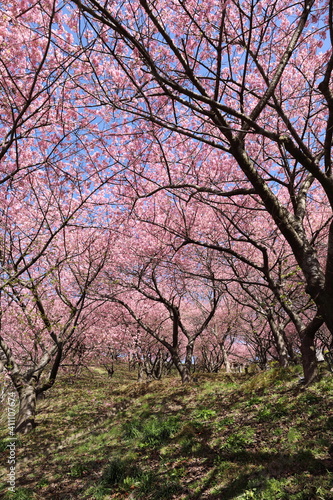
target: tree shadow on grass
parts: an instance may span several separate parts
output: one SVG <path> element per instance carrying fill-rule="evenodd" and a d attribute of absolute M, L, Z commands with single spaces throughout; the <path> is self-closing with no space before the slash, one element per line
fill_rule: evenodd
<path fill-rule="evenodd" d="M 210 429 L 188 426 L 175 437 L 166 439 L 166 443 L 184 438 L 189 439 L 171 453 L 167 459 L 171 462 L 178 459 L 182 456 L 188 458 L 188 463 L 182 479 L 178 482 L 177 498 L 170 490 L 170 496 L 165 492 L 159 492 L 160 498 L 173 499 L 186 496 L 186 500 L 230 500 L 235 498 L 250 489 L 265 490 L 269 481 L 273 479 L 281 479 L 304 474 L 317 478 L 325 477 L 328 471 L 333 471 L 333 461 L 316 459 L 309 449 L 293 453 L 281 453 L 259 452 L 248 450 L 218 450 L 209 445 L 210 437 Z M 33 491 L 38 498 L 57 500 L 77 498 L 84 498 L 84 492 L 88 486 L 97 482 L 106 464 L 106 459 L 116 455 L 120 456 L 121 448 L 121 442 L 115 447 L 104 446 L 105 458 L 74 456 L 72 463 L 57 463 L 50 460 L 45 470 L 39 470 L 34 478 L 21 478 L 20 485 Z M 144 496 L 136 496 L 137 499 L 143 498 L 147 499 L 156 498 L 156 485 L 167 481 L 167 476 L 160 470 L 156 463 L 151 489 L 147 488 Z M 51 478 L 55 469 L 62 474 L 62 478 L 58 477 L 57 484 L 49 485 L 39 493 L 35 485 L 45 477 L 45 472 L 50 471 Z M 235 477 L 237 471 L 233 470 L 228 483 L 221 475 L 227 476 L 228 468 L 224 469 L 223 464 L 231 464 L 245 468 Z M 152 459 L 156 450 L 157 456 L 161 445 L 165 443 L 164 438 L 155 446 L 151 445 L 146 447 Z M 201 479 L 195 493 L 190 491 L 199 478 L 195 474 L 198 463 L 203 466 L 200 470 Z M 74 442 L 65 448 L 70 458 L 72 449 L 78 444 Z M 288 492 L 278 497 L 282 500 L 288 500 Z M 317 496 L 307 496 L 299 498 L 313 500 Z M 214 494 L 208 491 L 215 485 Z M 218 485 L 219 477 L 224 486 Z M 191 450 L 192 443 L 197 445 Z M 188 480 L 189 476 L 193 476 L 193 480 Z M 306 487 L 311 483 L 307 480 Z M 248 472 L 251 465 L 253 470 Z"/>
<path fill-rule="evenodd" d="M 333 472 L 333 460 L 317 460 L 309 450 L 305 450 L 294 454 L 244 451 L 234 452 L 223 452 L 216 454 L 220 464 L 233 462 L 234 463 L 258 466 L 258 470 L 255 470 L 251 473 L 245 473 L 240 475 L 224 487 L 220 488 L 216 494 L 204 494 L 212 485 L 205 482 L 202 488 L 193 495 L 187 497 L 187 499 L 198 500 L 202 498 L 213 500 L 230 500 L 236 498 L 244 493 L 247 489 L 264 489 L 268 481 L 272 479 L 282 479 L 294 475 L 308 474 L 312 476 L 324 476 L 329 472 Z M 287 490 L 284 496 L 278 498 L 286 500 L 289 498 Z M 310 495 L 308 499 L 314 500 L 315 496 Z"/>

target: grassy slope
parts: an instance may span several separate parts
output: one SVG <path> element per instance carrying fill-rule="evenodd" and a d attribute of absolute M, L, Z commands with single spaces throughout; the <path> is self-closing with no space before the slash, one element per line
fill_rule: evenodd
<path fill-rule="evenodd" d="M 250 377 L 199 375 L 198 382 L 190 386 L 182 387 L 177 378 L 170 378 L 157 382 L 137 384 L 125 370 L 119 369 L 112 381 L 101 371 L 84 372 L 76 381 L 64 376 L 39 404 L 36 430 L 28 436 L 19 437 L 17 451 L 17 488 L 15 494 L 6 492 L 6 478 L 2 485 L 2 499 L 64 499 L 223 499 L 290 500 L 333 499 L 333 374 L 323 376 L 322 380 L 303 392 L 298 385 L 298 373 L 296 369 L 281 371 L 276 369 Z M 7 458 L 6 433 L 0 434 L 4 463 Z M 8 473 L 8 466 L 4 466 L 4 474 Z"/>

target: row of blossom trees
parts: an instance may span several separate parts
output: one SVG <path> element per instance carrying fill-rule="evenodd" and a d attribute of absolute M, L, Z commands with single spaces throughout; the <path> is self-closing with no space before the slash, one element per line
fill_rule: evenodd
<path fill-rule="evenodd" d="M 0 175 L 1 349 L 4 368 L 21 396 L 17 428 L 24 432 L 33 427 L 37 394 L 51 387 L 66 356 L 103 359 L 110 350 L 136 358 L 154 376 L 159 376 L 157 358 L 174 364 L 184 382 L 190 381 L 193 359 L 198 359 L 212 372 L 240 357 L 255 361 L 263 368 L 272 357 L 284 366 L 301 356 L 306 384 L 317 376 L 316 345 L 318 337 L 331 347 L 333 328 L 333 256 L 332 221 L 333 189 L 331 154 L 333 127 L 331 2 L 304 0 L 291 5 L 284 0 L 268 4 L 262 1 L 174 1 L 99 2 L 95 0 L 21 0 L 14 3 L 7 0 L 1 3 L 0 75 L 1 117 Z"/>
<path fill-rule="evenodd" d="M 172 2 L 141 0 L 127 4 L 94 0 L 72 0 L 73 13 L 79 20 L 77 28 L 92 68 L 79 83 L 102 113 L 107 111 L 115 117 L 119 136 L 125 133 L 127 144 L 124 162 L 128 168 L 123 194 L 131 198 L 154 197 L 163 190 L 170 198 L 210 204 L 218 214 L 225 213 L 223 200 L 238 207 L 242 219 L 258 211 L 258 225 L 263 218 L 289 250 L 301 271 L 304 292 L 315 305 L 307 321 L 288 310 L 301 334 L 305 377 L 308 382 L 316 376 L 314 338 L 322 323 L 333 333 L 332 227 L 333 183 L 331 158 L 333 102 L 331 77 L 333 66 L 332 41 L 332 4 L 326 1 L 300 0 L 291 5 L 285 0 L 277 0 L 272 3 L 245 1 Z M 262 253 L 262 262 L 251 262 L 267 281 L 267 273 L 274 264 L 266 254 L 266 247 L 252 235 L 235 228 L 232 213 L 229 222 L 233 233 L 230 239 L 254 245 L 254 253 Z M 231 248 L 221 245 L 192 238 L 188 225 L 183 232 L 184 243 L 205 245 L 231 254 L 242 263 L 247 257 Z M 323 245 L 321 229 L 328 229 Z M 276 290 L 282 301 L 284 295 Z"/>

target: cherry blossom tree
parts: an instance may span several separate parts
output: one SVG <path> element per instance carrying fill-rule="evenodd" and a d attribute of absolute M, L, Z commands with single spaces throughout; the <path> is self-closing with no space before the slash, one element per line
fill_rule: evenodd
<path fill-rule="evenodd" d="M 5 0 L 0 5 L 0 81 L 1 113 L 0 128 L 1 136 L 0 157 L 1 161 L 0 174 L 1 244 L 7 248 L 11 246 L 11 269 L 7 267 L 6 257 L 3 256 L 5 278 L 3 286 L 16 279 L 40 258 L 50 243 L 63 229 L 73 217 L 77 217 L 82 207 L 89 202 L 91 210 L 101 204 L 99 191 L 106 183 L 110 185 L 121 167 L 108 159 L 106 164 L 101 154 L 98 163 L 93 152 L 100 141 L 100 126 L 96 119 L 95 112 L 85 105 L 84 98 L 72 81 L 72 73 L 80 74 L 83 70 L 81 61 L 82 47 L 75 41 L 69 15 L 66 11 L 66 3 L 53 0 L 32 2 L 24 0 L 13 2 Z M 108 203 L 112 199 L 109 192 Z"/>
<path fill-rule="evenodd" d="M 1 291 L 1 323 L 0 346 L 5 358 L 4 367 L 18 393 L 20 405 L 16 425 L 16 432 L 29 432 L 35 425 L 36 397 L 53 386 L 61 363 L 70 352 L 76 355 L 81 354 L 77 349 L 78 344 L 84 345 L 85 338 L 96 318 L 96 306 L 87 296 L 88 289 L 96 279 L 104 264 L 106 253 L 104 248 L 100 246 L 100 239 L 94 244 L 96 237 L 95 231 L 87 231 L 82 241 L 82 230 L 67 228 L 60 238 L 55 239 L 53 243 L 38 261 L 38 265 L 32 266 L 14 282 L 13 281 Z"/>
<path fill-rule="evenodd" d="M 123 230 L 123 235 L 111 249 L 112 261 L 109 260 L 103 272 L 103 278 L 98 282 L 95 297 L 120 305 L 136 323 L 140 331 L 147 333 L 167 350 L 184 383 L 189 381 L 196 339 L 204 332 L 214 315 L 220 299 L 222 290 L 215 281 L 214 269 L 209 258 L 198 262 L 192 257 L 191 247 L 184 248 L 182 252 L 177 250 L 172 251 L 172 237 L 162 228 L 152 233 L 150 227 L 138 221 L 131 221 Z M 198 273 L 199 266 L 205 268 L 208 277 L 202 279 Z M 139 344 L 142 345 L 142 339 L 138 339 Z"/>
<path fill-rule="evenodd" d="M 230 355 L 232 357 L 238 345 L 239 340 L 243 341 L 242 332 L 242 325 L 240 321 L 240 315 L 241 311 L 238 307 L 237 303 L 230 299 L 229 295 L 225 294 L 222 298 L 213 319 L 198 340 L 195 351 L 196 359 L 196 367 L 209 372 L 216 373 L 223 367 L 227 373 L 231 371 Z"/>
<path fill-rule="evenodd" d="M 264 367 L 274 346 L 282 365 L 290 354 L 294 331 L 299 337 L 306 383 L 316 378 L 315 337 L 320 328 L 329 334 L 328 346 L 332 344 L 333 324 L 333 182 L 331 160 L 333 105 L 331 75 L 333 67 L 332 42 L 333 9 L 330 1 L 301 0 L 291 5 L 287 1 L 215 0 L 200 2 L 136 0 L 127 3 L 92 0 L 49 0 L 8 2 L 1 2 L 0 71 L 1 122 L 0 173 L 1 348 L 7 369 L 21 398 L 18 428 L 25 431 L 33 425 L 36 395 L 52 385 L 63 356 L 80 343 L 92 355 L 115 348 L 124 351 L 124 343 L 131 339 L 130 349 L 152 366 L 158 357 L 157 344 L 168 350 L 184 382 L 188 381 L 196 342 L 201 338 L 218 336 L 214 324 L 222 293 L 246 307 L 239 317 L 248 326 L 256 356 Z M 227 361 L 224 339 L 220 346 L 226 365 Z M 118 231 L 118 241 L 110 241 L 110 234 Z"/>
<path fill-rule="evenodd" d="M 179 248 L 190 245 L 197 247 L 196 253 L 205 248 L 216 252 L 215 259 L 219 264 L 216 279 L 225 285 L 234 302 L 253 309 L 257 313 L 256 317 L 263 316 L 270 326 L 271 332 L 271 343 L 276 347 L 281 365 L 286 365 L 288 358 L 295 359 L 291 343 L 283 330 L 292 322 L 301 342 L 302 359 L 305 377 L 310 373 L 315 374 L 315 353 L 312 345 L 306 345 L 307 337 L 303 335 L 307 324 L 312 325 L 312 318 L 315 313 L 314 303 L 304 291 L 304 279 L 291 251 L 284 244 L 279 232 L 271 226 L 264 211 L 252 203 L 245 207 L 238 204 L 235 199 L 226 202 L 220 201 L 214 206 L 206 200 L 178 200 L 177 203 L 162 198 L 161 191 L 158 195 L 159 205 L 164 208 L 160 211 L 155 205 L 152 211 L 145 201 L 143 208 L 136 201 L 134 213 L 137 219 L 144 221 L 154 227 L 164 228 L 175 237 Z M 312 238 L 318 242 L 318 250 L 322 250 L 322 243 L 327 235 L 327 225 L 323 223 L 325 217 L 310 221 Z M 294 340 L 295 336 L 291 331 L 289 336 Z M 210 277 L 201 274 L 201 278 Z M 322 258 L 322 252 L 317 254 Z"/>
<path fill-rule="evenodd" d="M 90 96 L 94 93 L 96 105 L 117 115 L 119 128 L 125 126 L 132 135 L 132 168 L 136 171 L 130 185 L 139 197 L 151 195 L 161 188 L 177 196 L 197 197 L 204 194 L 214 201 L 218 197 L 237 198 L 237 203 L 246 207 L 248 200 L 264 210 L 289 246 L 304 276 L 305 290 L 317 306 L 310 323 L 302 329 L 303 344 L 309 363 L 306 379 L 310 382 L 317 372 L 313 353 L 314 335 L 322 322 L 333 332 L 332 226 L 333 186 L 331 159 L 333 103 L 331 85 L 331 75 L 333 67 L 332 42 L 332 5 L 324 1 L 304 0 L 291 4 L 284 0 L 277 0 L 272 3 L 247 1 L 172 2 L 141 0 L 127 4 L 115 2 L 102 3 L 97 0 L 71 0 L 78 9 L 73 13 L 81 19 L 78 30 L 91 70 L 81 85 Z M 330 229 L 323 261 L 318 254 L 317 241 L 310 236 L 308 224 L 308 202 L 314 197 L 319 215 L 324 202 L 331 208 L 324 223 Z M 210 156 L 216 161 L 208 165 L 201 160 Z M 184 149 L 193 152 L 192 156 L 182 155 Z"/>
<path fill-rule="evenodd" d="M 19 394 L 20 404 L 17 429 L 26 433 L 34 424 L 36 395 L 52 386 L 62 359 L 77 345 L 87 328 L 87 307 L 92 318 L 92 306 L 86 298 L 87 289 L 96 277 L 103 260 L 103 253 L 93 252 L 90 232 L 95 218 L 110 223 L 110 214 L 105 209 L 102 216 L 100 208 L 106 202 L 100 190 L 104 185 L 110 186 L 121 167 L 108 159 L 107 163 L 93 153 L 96 143 L 101 141 L 100 130 L 94 111 L 84 107 L 84 98 L 72 81 L 72 72 L 79 74 L 82 70 L 82 48 L 76 43 L 64 2 L 50 1 L 27 1 L 9 2 L 5 0 L 0 7 L 0 94 L 1 98 L 0 195 L 0 245 L 1 335 L 0 348 L 5 368 Z M 111 203 L 111 194 L 107 193 L 107 203 Z M 87 229 L 77 237 L 80 228 Z M 48 377 L 43 377 L 48 369 Z M 66 232 L 70 224 L 72 229 Z"/>

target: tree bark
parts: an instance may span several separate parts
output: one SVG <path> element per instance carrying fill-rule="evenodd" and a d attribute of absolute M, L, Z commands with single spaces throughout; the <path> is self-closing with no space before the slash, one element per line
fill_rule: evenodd
<path fill-rule="evenodd" d="M 189 367 L 186 363 L 182 366 L 181 373 L 181 379 L 183 384 L 191 383 L 192 377 L 190 369 L 190 365 Z"/>
<path fill-rule="evenodd" d="M 138 362 L 138 376 L 137 378 L 138 382 L 142 382 L 144 379 L 144 368 L 143 363 L 140 359 Z"/>
<path fill-rule="evenodd" d="M 275 342 L 278 355 L 279 363 L 281 367 L 287 367 L 289 364 L 288 353 L 287 348 L 283 334 L 280 325 L 275 322 L 271 313 L 268 317 L 268 319 L 270 326 Z"/>
<path fill-rule="evenodd" d="M 226 373 L 230 373 L 231 371 L 230 363 L 228 357 L 228 355 L 224 346 L 222 342 L 220 345 L 220 350 L 221 348 L 224 363 L 225 367 Z"/>
<path fill-rule="evenodd" d="M 319 327 L 322 325 L 323 321 L 320 316 L 316 316 L 307 326 L 301 333 L 301 347 L 302 361 L 304 377 L 304 382 L 306 386 L 310 384 L 317 379 L 318 375 L 318 368 L 316 356 L 316 352 L 314 343 L 315 335 Z"/>
<path fill-rule="evenodd" d="M 305 385 L 309 385 L 317 378 L 318 374 L 316 355 L 314 344 L 314 337 L 310 335 L 304 335 L 302 339 L 301 345 L 302 361 L 304 377 L 304 381 Z"/>
<path fill-rule="evenodd" d="M 186 347 L 186 352 L 185 361 L 183 365 L 182 364 L 182 369 L 181 373 L 182 383 L 185 384 L 191 382 L 192 378 L 191 372 L 193 353 L 194 345 L 191 341 Z"/>
<path fill-rule="evenodd" d="M 35 386 L 31 384 L 24 384 L 18 389 L 19 401 L 19 409 L 15 431 L 16 432 L 26 434 L 36 427 L 35 421 L 37 394 Z"/>
<path fill-rule="evenodd" d="M 170 351 L 174 365 L 179 373 L 183 384 L 191 383 L 192 377 L 191 370 L 194 345 L 190 344 L 186 348 L 186 353 L 184 363 L 180 358 L 178 353 L 178 349 L 171 349 Z"/>

